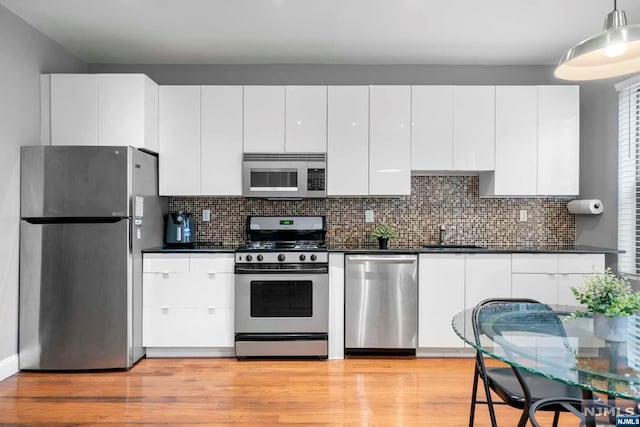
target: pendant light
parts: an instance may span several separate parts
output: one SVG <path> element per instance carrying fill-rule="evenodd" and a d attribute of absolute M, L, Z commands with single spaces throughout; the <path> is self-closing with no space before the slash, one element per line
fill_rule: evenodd
<path fill-rule="evenodd" d="M 614 10 L 607 15 L 605 19 L 604 30 L 575 45 L 563 56 L 554 72 L 555 77 L 565 80 L 594 80 L 624 75 L 632 73 L 640 72 L 640 25 L 628 25 L 625 12 L 617 9 L 617 0 L 614 0 Z"/>

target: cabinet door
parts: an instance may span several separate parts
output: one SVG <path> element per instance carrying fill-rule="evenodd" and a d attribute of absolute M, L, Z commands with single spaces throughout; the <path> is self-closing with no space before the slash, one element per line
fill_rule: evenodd
<path fill-rule="evenodd" d="M 580 305 L 573 294 L 571 288 L 573 287 L 582 288 L 585 284 L 585 280 L 590 274 L 570 273 L 558 274 L 558 304 L 565 305 L 578 306 Z"/>
<path fill-rule="evenodd" d="M 515 298 L 530 298 L 546 304 L 558 304 L 558 279 L 556 274 L 512 274 L 512 296 Z"/>
<path fill-rule="evenodd" d="M 411 166 L 410 127 L 410 99 L 411 95 L 410 86 L 370 86 L 370 168 L 369 191 L 371 195 L 410 195 L 410 170 Z"/>
<path fill-rule="evenodd" d="M 557 86 L 539 86 L 538 91 L 538 168 L 537 191 L 539 195 L 579 195 L 579 86 Z"/>
<path fill-rule="evenodd" d="M 200 195 L 200 134 L 201 90 L 200 86 L 160 86 L 159 101 L 159 181 L 160 195 Z"/>
<path fill-rule="evenodd" d="M 50 79 L 51 91 L 51 145 L 98 145 L 97 105 L 97 74 L 52 74 Z"/>
<path fill-rule="evenodd" d="M 285 88 L 281 86 L 244 86 L 244 152 L 284 152 L 285 148 Z"/>
<path fill-rule="evenodd" d="M 208 308 L 177 308 L 169 306 L 161 308 L 143 308 L 143 346 L 148 347 L 232 347 L 234 343 L 233 331 L 234 327 L 234 309 L 212 307 Z"/>
<path fill-rule="evenodd" d="M 201 172 L 201 195 L 242 195 L 242 133 L 243 129 L 242 108 L 242 86 L 202 86 L 202 125 L 200 166 Z"/>
<path fill-rule="evenodd" d="M 157 151 L 157 131 L 153 131 L 154 126 L 157 130 L 158 87 L 146 76 L 139 74 L 99 74 L 98 79 L 98 144 L 107 146 L 126 145 Z M 155 117 L 151 114 L 155 110 Z"/>
<path fill-rule="evenodd" d="M 495 108 L 495 86 L 456 86 L 454 90 L 454 116 L 453 139 L 453 169 L 460 171 L 481 171 L 494 169 Z"/>
<path fill-rule="evenodd" d="M 465 274 L 466 290 L 465 296 L 466 300 L 465 305 L 466 308 L 472 308 L 484 299 L 491 298 L 511 297 L 512 293 L 511 286 L 511 255 L 507 254 L 466 254 Z"/>
<path fill-rule="evenodd" d="M 454 86 L 412 86 L 412 107 L 411 111 L 412 117 L 411 152 L 411 169 L 421 171 L 445 171 L 453 169 L 453 108 Z"/>
<path fill-rule="evenodd" d="M 369 86 L 329 86 L 328 91 L 328 143 L 327 147 L 328 157 L 327 167 L 328 195 L 332 196 L 341 195 L 368 195 L 369 187 Z"/>
<path fill-rule="evenodd" d="M 418 347 L 463 347 L 464 343 L 452 329 L 451 320 L 458 312 L 464 310 L 465 290 L 465 254 L 420 254 L 419 259 L 419 284 L 418 295 L 419 299 L 418 314 Z"/>
<path fill-rule="evenodd" d="M 285 152 L 298 152 L 325 153 L 327 149 L 327 86 L 287 86 L 285 91 L 286 125 Z"/>
<path fill-rule="evenodd" d="M 495 165 L 493 188 L 488 195 L 536 195 L 537 180 L 537 86 L 497 86 L 496 91 L 496 106 Z"/>

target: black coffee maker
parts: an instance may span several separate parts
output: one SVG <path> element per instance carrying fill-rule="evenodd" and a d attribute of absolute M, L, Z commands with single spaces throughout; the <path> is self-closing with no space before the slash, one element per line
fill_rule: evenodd
<path fill-rule="evenodd" d="M 176 213 L 168 213 L 166 220 L 165 244 L 169 247 L 191 247 L 194 245 L 195 237 L 195 225 L 193 221 L 193 214 L 179 211 Z"/>

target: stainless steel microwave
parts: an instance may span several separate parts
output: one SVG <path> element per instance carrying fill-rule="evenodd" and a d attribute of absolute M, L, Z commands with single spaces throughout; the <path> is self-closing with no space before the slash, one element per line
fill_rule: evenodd
<path fill-rule="evenodd" d="M 326 198 L 326 153 L 245 153 L 243 159 L 243 196 L 248 197 L 284 199 L 315 198 Z"/>

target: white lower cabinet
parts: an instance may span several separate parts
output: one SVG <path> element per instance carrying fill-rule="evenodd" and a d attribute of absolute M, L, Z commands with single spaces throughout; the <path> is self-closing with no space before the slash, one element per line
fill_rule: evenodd
<path fill-rule="evenodd" d="M 558 283 L 557 274 L 513 274 L 512 279 L 512 294 L 513 298 L 530 298 L 546 304 L 557 304 L 558 298 Z"/>
<path fill-rule="evenodd" d="M 464 309 L 465 281 L 465 254 L 419 254 L 419 280 L 418 297 L 419 301 L 418 308 L 419 317 L 418 330 L 418 347 L 461 348 L 465 345 L 452 328 L 451 321 L 456 314 Z"/>
<path fill-rule="evenodd" d="M 512 277 L 513 289 L 513 297 L 524 298 L 531 298 L 547 304 L 576 305 L 578 304 L 570 288 L 574 286 L 581 287 L 589 274 L 604 272 L 604 254 L 513 254 L 512 259 L 513 273 Z"/>
<path fill-rule="evenodd" d="M 145 254 L 143 272 L 143 346 L 173 348 L 234 347 L 234 275 L 233 270 L 234 254 Z"/>
<path fill-rule="evenodd" d="M 450 253 L 446 254 L 420 254 L 419 263 L 418 348 L 447 348 L 452 349 L 464 347 L 464 343 L 453 330 L 452 320 L 455 315 L 467 308 L 471 308 L 484 299 L 496 297 L 511 297 L 511 254 L 462 254 Z"/>
<path fill-rule="evenodd" d="M 465 299 L 465 308 L 472 308 L 480 302 L 489 298 L 509 298 L 512 296 L 511 275 L 511 254 L 466 254 L 465 277 L 466 288 Z"/>

